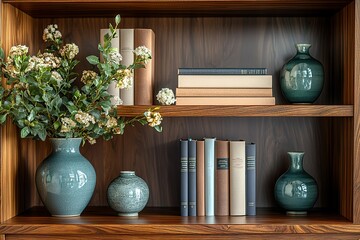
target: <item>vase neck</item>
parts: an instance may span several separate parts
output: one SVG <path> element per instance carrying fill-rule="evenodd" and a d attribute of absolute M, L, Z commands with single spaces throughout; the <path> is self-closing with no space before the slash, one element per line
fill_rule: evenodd
<path fill-rule="evenodd" d="M 123 177 L 131 177 L 135 176 L 135 171 L 120 171 L 120 176 Z"/>
<path fill-rule="evenodd" d="M 294 172 L 299 172 L 303 171 L 303 159 L 304 153 L 302 152 L 290 152 L 288 153 L 289 157 L 290 163 L 289 171 Z"/>
<path fill-rule="evenodd" d="M 53 151 L 53 152 L 58 153 L 70 154 L 75 153 L 79 153 L 79 150 L 80 144 L 82 140 L 81 138 L 51 138 L 50 140 L 52 145 Z"/>

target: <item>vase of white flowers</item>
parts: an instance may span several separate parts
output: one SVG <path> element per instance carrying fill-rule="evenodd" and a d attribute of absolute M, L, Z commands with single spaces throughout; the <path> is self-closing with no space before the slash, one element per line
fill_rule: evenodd
<path fill-rule="evenodd" d="M 150 109 L 142 115 L 128 119 L 118 116 L 116 106 L 111 104 L 112 97 L 107 91 L 109 84 L 114 82 L 120 89 L 129 86 L 134 69 L 143 67 L 151 58 L 150 51 L 135 51 L 134 63 L 129 66 L 120 65 L 121 57 L 117 49 L 111 48 L 111 41 L 116 35 L 116 30 L 120 20 L 119 14 L 115 19 L 115 26 L 110 25 L 110 32 L 104 36 L 104 43 L 98 46 L 103 62 L 96 56 L 87 56 L 88 62 L 96 67 L 96 70 L 84 70 L 79 81 L 75 84 L 78 75 L 74 70 L 79 61 L 75 58 L 79 52 L 77 45 L 73 43 L 64 44 L 61 33 L 56 24 L 49 25 L 44 31 L 43 39 L 47 44 L 47 48 L 33 56 L 29 54 L 26 46 L 20 45 L 12 47 L 6 59 L 3 49 L 0 49 L 0 71 L 6 79 L 7 89 L 0 85 L 0 124 L 5 122 L 9 118 L 20 130 L 21 138 L 30 137 L 43 140 L 58 138 L 68 140 L 74 138 L 84 143 L 88 141 L 91 145 L 95 143 L 97 138 L 102 137 L 106 140 L 110 140 L 114 135 L 123 134 L 126 125 L 133 125 L 137 122 L 143 125 L 147 124 L 161 132 L 161 116 L 157 108 Z M 39 188 L 46 186 L 46 182 L 56 183 L 53 178 L 62 179 L 71 179 L 74 174 L 78 177 L 78 185 L 74 188 L 79 188 L 79 184 L 94 184 L 95 179 L 89 179 L 91 174 L 87 176 L 80 174 L 83 170 L 74 168 L 68 173 L 62 173 L 58 175 L 48 172 L 55 167 L 48 167 L 44 170 L 37 171 L 36 181 Z M 50 195 L 48 189 L 38 189 L 45 206 L 47 202 L 43 200 Z M 66 216 L 79 214 L 79 210 L 72 212 L 58 212 L 51 214 Z M 78 197 L 72 192 L 63 204 L 67 204 L 72 201 L 77 201 Z M 58 190 L 69 182 L 58 181 Z M 59 144 L 53 144 L 53 151 L 59 152 Z M 65 147 L 70 154 L 77 147 Z M 65 191 L 53 191 L 57 194 L 70 194 Z M 55 194 L 52 199 L 65 199 Z M 68 160 L 62 162 L 67 166 L 71 164 Z M 88 197 L 84 208 L 92 196 L 92 192 Z M 65 159 L 71 155 L 58 155 Z"/>

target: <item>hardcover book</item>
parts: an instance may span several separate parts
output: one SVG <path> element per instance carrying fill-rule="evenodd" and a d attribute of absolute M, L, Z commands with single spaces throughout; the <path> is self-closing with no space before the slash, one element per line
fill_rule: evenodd
<path fill-rule="evenodd" d="M 205 138 L 204 143 L 204 150 L 205 172 L 205 215 L 208 216 L 214 216 L 215 214 L 215 142 L 216 138 Z"/>
<path fill-rule="evenodd" d="M 176 105 L 275 105 L 275 97 L 177 97 L 176 100 Z"/>
<path fill-rule="evenodd" d="M 122 56 L 122 65 L 128 66 L 132 64 L 134 61 L 134 52 L 133 54 L 134 46 L 134 29 L 120 29 L 120 53 Z M 134 105 L 134 81 L 132 85 L 130 88 L 126 89 L 121 89 L 120 92 L 120 96 L 123 102 L 123 105 Z"/>
<path fill-rule="evenodd" d="M 215 145 L 216 143 L 216 190 L 215 203 L 216 201 L 215 210 L 215 215 L 224 216 L 229 215 L 229 141 L 223 140 L 216 140 Z"/>
<path fill-rule="evenodd" d="M 180 194 L 180 212 L 181 216 L 188 216 L 188 140 L 186 139 L 181 139 L 180 142 L 180 164 L 181 162 L 180 169 L 180 189 L 181 187 Z"/>
<path fill-rule="evenodd" d="M 205 195 L 204 170 L 204 140 L 197 140 L 196 147 L 196 157 L 197 161 L 196 178 L 197 189 L 196 187 L 197 193 L 196 195 L 197 199 L 197 216 L 205 216 Z"/>
<path fill-rule="evenodd" d="M 256 144 L 254 143 L 249 143 L 247 144 L 246 145 L 246 195 L 246 215 L 256 215 Z"/>
<path fill-rule="evenodd" d="M 178 75 L 178 87 L 181 88 L 272 88 L 272 75 Z"/>
<path fill-rule="evenodd" d="M 181 75 L 266 75 L 267 73 L 267 69 L 265 68 L 179 68 L 178 70 L 178 74 Z"/>
<path fill-rule="evenodd" d="M 196 201 L 196 151 L 197 153 L 196 144 L 197 141 L 189 138 L 188 143 L 188 194 L 188 215 L 191 216 L 197 216 Z"/>
<path fill-rule="evenodd" d="M 272 89 L 270 88 L 176 88 L 176 96 L 179 97 L 272 97 Z"/>
<path fill-rule="evenodd" d="M 237 141 L 230 141 L 230 215 L 237 216 L 246 214 L 246 180 L 245 173 L 246 175 L 245 168 L 245 141 L 241 140 Z"/>

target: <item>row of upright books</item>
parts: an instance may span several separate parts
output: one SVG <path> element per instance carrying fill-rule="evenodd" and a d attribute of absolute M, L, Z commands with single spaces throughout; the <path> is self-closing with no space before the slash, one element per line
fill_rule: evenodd
<path fill-rule="evenodd" d="M 272 75 L 269 75 L 266 68 L 178 68 L 178 88 L 176 88 L 176 105 L 275 105 L 275 99 L 272 92 Z"/>
<path fill-rule="evenodd" d="M 121 64 L 127 66 L 133 64 L 134 60 L 134 55 L 133 50 L 140 46 L 144 46 L 151 50 L 152 57 L 151 61 L 144 68 L 134 69 L 134 81 L 131 88 L 123 89 L 116 88 L 116 84 L 113 82 L 110 86 L 108 91 L 112 95 L 121 99 L 123 105 L 153 105 L 153 92 L 155 65 L 155 35 L 152 29 L 117 29 L 117 35 L 118 37 L 114 38 L 111 42 L 112 47 L 117 49 L 122 56 Z M 100 38 L 102 45 L 103 43 L 104 35 L 110 32 L 109 29 L 100 29 Z"/>
<path fill-rule="evenodd" d="M 229 215 L 233 216 L 256 215 L 256 143 L 247 143 L 243 140 L 231 141 L 233 140 L 219 140 L 215 138 L 204 138 L 203 140 L 185 139 L 180 139 L 180 145 L 181 153 L 180 158 L 181 162 L 180 177 L 180 198 L 181 216 L 225 216 Z"/>

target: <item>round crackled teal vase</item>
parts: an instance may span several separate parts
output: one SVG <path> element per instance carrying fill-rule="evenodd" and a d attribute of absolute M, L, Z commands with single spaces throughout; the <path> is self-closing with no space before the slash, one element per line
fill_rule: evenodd
<path fill-rule="evenodd" d="M 317 199 L 318 193 L 318 189 L 317 184 L 314 178 L 307 173 L 303 168 L 303 160 L 304 152 L 288 152 L 290 162 L 290 166 L 286 172 L 280 176 L 275 185 L 274 193 L 275 195 L 275 199 L 280 206 L 287 211 L 287 215 L 306 215 L 308 210 L 313 207 Z"/>
<path fill-rule="evenodd" d="M 118 213 L 119 216 L 138 216 L 138 213 L 143 210 L 147 203 L 149 198 L 149 190 L 148 186 L 145 181 L 141 178 L 135 175 L 135 171 L 121 171 L 119 176 L 112 181 L 108 187 L 107 192 L 107 198 L 109 206 Z"/>
<path fill-rule="evenodd" d="M 322 91 L 324 83 L 324 70 L 322 65 L 319 61 L 315 59 L 310 55 L 309 50 L 311 46 L 310 44 L 296 44 L 297 53 L 293 58 L 282 67 L 280 74 L 280 86 L 284 97 L 291 103 L 313 103 L 320 95 Z"/>
<path fill-rule="evenodd" d="M 93 194 L 96 182 L 96 174 L 94 169 L 90 162 L 80 154 L 79 148 L 82 140 L 81 138 L 52 138 L 51 141 L 53 152 L 38 166 L 36 173 L 36 186 L 41 199 L 41 200 L 52 216 L 63 217 L 68 217 L 79 216 L 88 204 Z"/>

